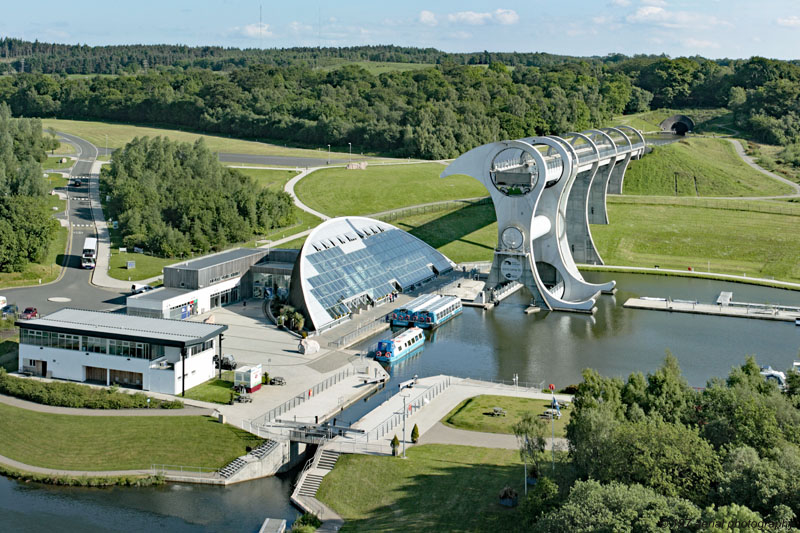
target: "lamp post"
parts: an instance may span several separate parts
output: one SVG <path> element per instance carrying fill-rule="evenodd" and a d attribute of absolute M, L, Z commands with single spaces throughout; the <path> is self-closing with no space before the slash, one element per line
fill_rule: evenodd
<path fill-rule="evenodd" d="M 406 457 L 406 413 L 407 413 L 406 406 L 406 398 L 409 396 L 406 394 L 400 394 L 403 398 L 403 454 L 402 456 L 404 460 Z"/>
<path fill-rule="evenodd" d="M 332 145 L 328 144 L 328 157 L 327 164 L 330 164 L 330 156 L 331 146 Z"/>
<path fill-rule="evenodd" d="M 352 156 L 352 143 L 350 142 L 348 142 L 349 148 L 349 160 L 348 160 L 350 163 Z"/>
<path fill-rule="evenodd" d="M 555 452 L 554 429 L 554 422 L 556 417 L 556 413 L 554 412 L 551 417 L 552 435 L 551 443 L 552 461 L 552 467 L 553 473 L 555 470 Z M 549 386 L 552 395 L 552 399 L 551 408 L 556 405 L 556 400 L 554 396 L 555 385 L 551 383 Z"/>

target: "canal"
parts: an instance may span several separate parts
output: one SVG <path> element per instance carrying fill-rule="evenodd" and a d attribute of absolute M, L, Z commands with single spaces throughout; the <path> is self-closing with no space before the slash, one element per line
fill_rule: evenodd
<path fill-rule="evenodd" d="M 420 354 L 391 368 L 392 380 L 386 388 L 346 410 L 338 417 L 341 422 L 355 421 L 396 391 L 396 383 L 414 376 L 445 375 L 509 381 L 518 373 L 520 382 L 554 384 L 560 388 L 580 381 L 583 368 L 592 367 L 605 375 L 625 377 L 631 372 L 653 372 L 663 361 L 667 349 L 676 356 L 691 386 L 704 386 L 712 376 L 726 376 L 732 366 L 742 364 L 746 355 L 756 355 L 759 364 L 785 370 L 798 355 L 800 344 L 800 329 L 791 323 L 625 309 L 621 307 L 627 298 L 637 296 L 668 297 L 713 302 L 721 290 L 732 291 L 736 301 L 800 305 L 800 293 L 719 281 L 636 274 L 585 273 L 585 277 L 594 283 L 616 278 L 619 290 L 615 296 L 601 296 L 594 316 L 563 313 L 523 314 L 530 298 L 523 289 L 490 312 L 465 307 L 463 314 L 437 330 Z M 162 487 L 95 489 L 53 487 L 36 484 L 26 484 L 0 477 L 0 521 L 12 531 L 71 530 L 92 531 L 257 531 L 265 516 L 294 520 L 298 514 L 289 502 L 294 474 L 234 485 L 228 488 L 172 484 Z M 385 333 L 354 346 L 363 350 L 375 344 Z"/>

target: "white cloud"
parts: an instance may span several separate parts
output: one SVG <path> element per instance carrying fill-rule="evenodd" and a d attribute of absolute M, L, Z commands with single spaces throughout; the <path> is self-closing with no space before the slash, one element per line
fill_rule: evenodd
<path fill-rule="evenodd" d="M 646 5 L 655 6 L 666 6 L 666 1 L 664 0 L 642 0 L 642 3 Z"/>
<path fill-rule="evenodd" d="M 613 1 L 611 3 L 615 6 L 622 7 L 626 7 L 630 5 L 630 0 L 612 0 Z"/>
<path fill-rule="evenodd" d="M 514 10 L 508 9 L 497 9 L 494 13 L 494 20 L 502 25 L 509 25 L 516 24 L 519 20 L 519 16 Z"/>
<path fill-rule="evenodd" d="M 494 22 L 503 25 L 509 25 L 516 24 L 519 20 L 519 16 L 514 10 L 508 9 L 498 9 L 493 12 L 482 12 L 466 11 L 448 14 L 447 19 L 450 23 L 473 25 L 482 25 L 487 23 Z"/>
<path fill-rule="evenodd" d="M 448 37 L 463 40 L 472 38 L 472 34 L 468 32 L 464 31 L 457 31 L 449 34 Z"/>
<path fill-rule="evenodd" d="M 233 30 L 246 37 L 253 38 L 270 37 L 274 34 L 270 31 L 268 23 L 256 23 L 254 24 L 250 24 L 243 27 L 237 27 Z"/>
<path fill-rule="evenodd" d="M 436 16 L 432 11 L 424 10 L 419 13 L 419 22 L 425 25 L 430 26 L 435 26 L 439 23 Z"/>
<path fill-rule="evenodd" d="M 313 30 L 312 26 L 295 21 L 292 21 L 288 26 L 289 30 L 293 33 L 301 34 L 306 33 L 312 32 Z"/>
<path fill-rule="evenodd" d="M 791 16 L 777 19 L 777 23 L 782 26 L 789 27 L 800 27 L 800 17 L 794 15 Z"/>
<path fill-rule="evenodd" d="M 658 6 L 645 6 L 637 9 L 635 13 L 626 17 L 626 21 L 630 23 L 641 24 L 649 24 L 666 28 L 673 29 L 704 28 L 715 26 L 730 26 L 730 23 L 724 21 L 712 16 L 707 16 L 696 13 L 681 11 L 670 11 Z"/>
<path fill-rule="evenodd" d="M 706 40 L 700 40 L 692 38 L 687 38 L 682 42 L 688 47 L 694 49 L 716 49 L 721 48 L 719 44 L 715 42 Z"/>

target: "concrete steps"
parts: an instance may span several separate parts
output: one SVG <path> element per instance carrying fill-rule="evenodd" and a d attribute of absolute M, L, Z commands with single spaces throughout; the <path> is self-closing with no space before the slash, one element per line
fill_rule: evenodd
<path fill-rule="evenodd" d="M 339 453 L 331 450 L 325 449 L 321 454 L 317 466 L 320 469 L 329 471 L 333 469 L 339 457 Z"/>
<path fill-rule="evenodd" d="M 225 478 L 225 479 L 229 478 L 235 474 L 245 466 L 247 465 L 247 462 L 240 457 L 235 459 L 230 463 L 224 467 L 219 471 L 221 477 Z"/>
<path fill-rule="evenodd" d="M 315 497 L 324 476 L 316 474 L 308 473 L 305 478 L 302 484 L 298 490 L 298 495 L 308 497 Z"/>

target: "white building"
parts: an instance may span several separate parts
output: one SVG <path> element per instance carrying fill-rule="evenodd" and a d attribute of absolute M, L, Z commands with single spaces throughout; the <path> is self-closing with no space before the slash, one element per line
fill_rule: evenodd
<path fill-rule="evenodd" d="M 115 313 L 81 310 L 66 308 L 42 318 L 15 322 L 20 329 L 19 371 L 46 377 L 107 385 L 115 384 L 150 391 L 172 394 L 178 394 L 212 378 L 215 371 L 213 357 L 226 329 L 225 325 L 132 316 Z"/>

